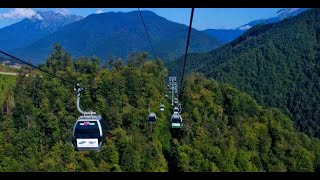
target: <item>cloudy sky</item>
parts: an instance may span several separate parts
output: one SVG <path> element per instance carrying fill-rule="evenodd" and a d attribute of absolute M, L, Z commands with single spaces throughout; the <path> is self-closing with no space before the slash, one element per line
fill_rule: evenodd
<path fill-rule="evenodd" d="M 199 30 L 202 30 L 210 28 L 215 29 L 227 29 L 236 28 L 253 20 L 267 18 L 272 17 L 277 15 L 277 11 L 282 8 L 196 8 L 194 14 L 193 27 Z M 41 18 L 37 13 L 37 11 L 56 11 L 65 14 L 74 14 L 79 15 L 85 17 L 93 13 L 116 12 L 127 12 L 137 10 L 136 8 L 0 8 L 0 28 L 4 27 L 22 20 L 22 19 L 27 18 L 34 16 Z M 160 16 L 172 21 L 188 25 L 190 16 L 191 10 L 190 8 L 139 8 L 142 10 L 149 10 L 154 12 Z"/>

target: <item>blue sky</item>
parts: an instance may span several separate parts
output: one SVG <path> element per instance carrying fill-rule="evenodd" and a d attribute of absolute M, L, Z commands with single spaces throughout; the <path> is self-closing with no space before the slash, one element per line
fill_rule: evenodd
<path fill-rule="evenodd" d="M 199 30 L 202 30 L 210 28 L 213 29 L 227 29 L 236 28 L 249 22 L 253 20 L 267 18 L 272 17 L 277 15 L 277 11 L 283 8 L 196 8 L 194 14 L 193 27 Z M 127 12 L 137 10 L 136 8 L 31 8 L 33 9 L 25 8 L 21 8 L 17 9 L 11 8 L 0 8 L 0 28 L 4 27 L 17 22 L 21 20 L 25 17 L 30 16 L 38 10 L 42 11 L 46 11 L 50 10 L 79 15 L 85 17 L 92 13 L 111 12 L 111 11 L 118 12 Z M 180 23 L 188 25 L 190 16 L 191 10 L 190 8 L 139 8 L 142 10 L 150 10 L 163 17 L 169 20 Z"/>

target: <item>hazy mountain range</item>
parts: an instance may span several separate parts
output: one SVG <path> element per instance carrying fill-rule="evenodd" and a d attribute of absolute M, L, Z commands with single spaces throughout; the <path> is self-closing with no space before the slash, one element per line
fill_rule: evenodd
<path fill-rule="evenodd" d="M 278 22 L 286 18 L 292 17 L 310 8 L 287 8 L 279 11 L 277 16 L 265 19 L 260 19 L 252 21 L 237 28 L 233 29 L 207 29 L 202 32 L 204 32 L 208 35 L 221 41 L 225 43 L 231 42 L 231 41 L 235 39 L 241 35 L 247 30 L 254 26 Z"/>
<path fill-rule="evenodd" d="M 41 18 L 36 17 L 23 20 L 19 22 L 0 29 L 0 48 L 24 59 L 28 59 L 37 64 L 43 62 L 52 49 L 54 43 L 60 43 L 73 57 L 77 57 L 85 55 L 90 56 L 96 55 L 104 60 L 112 56 L 116 58 L 119 57 L 126 60 L 131 52 L 148 51 L 152 56 L 152 51 L 148 42 L 138 11 L 134 11 L 126 13 L 120 12 L 116 13 L 112 12 L 97 14 L 92 14 L 84 18 L 80 16 L 72 15 L 68 15 L 50 11 L 49 12 L 37 11 Z M 155 50 L 157 56 L 165 61 L 169 61 L 177 58 L 184 53 L 187 35 L 188 27 L 185 25 L 173 22 L 161 17 L 150 11 L 142 11 L 152 44 Z M 293 16 L 305 10 L 305 8 L 289 8 L 281 11 L 278 16 L 267 19 L 257 20 L 248 23 L 236 29 L 208 29 L 203 31 L 193 30 L 191 36 L 190 47 L 189 52 L 207 52 L 233 40 L 238 37 L 249 28 L 255 25 L 271 23 L 280 21 L 285 18 Z"/>
<path fill-rule="evenodd" d="M 95 55 L 103 59 L 105 59 L 111 56 L 126 59 L 131 52 L 146 51 L 152 52 L 138 11 L 133 11 L 128 13 L 118 12 L 112 12 L 97 14 L 92 14 L 83 19 L 67 25 L 63 27 L 59 30 L 25 47 L 13 50 L 12 53 L 31 59 L 35 62 L 43 61 L 52 48 L 53 44 L 58 42 L 73 56 L 77 57 L 85 55 L 90 56 Z M 185 50 L 186 38 L 187 38 L 188 26 L 170 21 L 150 11 L 141 11 L 152 43 L 156 53 L 160 57 L 165 61 L 174 59 L 182 55 Z M 222 43 L 200 31 L 193 29 L 192 34 L 192 41 L 190 44 L 190 52 L 205 52 L 220 46 Z"/>

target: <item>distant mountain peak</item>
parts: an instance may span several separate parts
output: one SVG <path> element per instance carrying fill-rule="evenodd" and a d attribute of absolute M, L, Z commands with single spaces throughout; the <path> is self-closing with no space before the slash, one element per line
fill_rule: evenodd
<path fill-rule="evenodd" d="M 37 11 L 37 14 L 42 17 L 42 20 L 49 19 L 55 19 L 68 18 L 72 18 L 78 20 L 83 19 L 83 17 L 81 16 L 69 14 L 61 12 L 53 11 Z"/>
<path fill-rule="evenodd" d="M 111 15 L 115 15 L 124 14 L 122 15 L 129 14 L 136 14 L 140 12 L 138 10 L 134 10 L 129 12 L 116 11 L 118 12 L 113 11 L 109 12 L 95 13 L 88 15 L 91 16 L 99 16 L 103 15 L 101 16 Z M 141 10 L 141 12 L 143 15 L 147 15 L 158 16 L 157 14 L 152 11 L 148 10 Z"/>
<path fill-rule="evenodd" d="M 10 50 L 28 45 L 56 31 L 69 24 L 79 20 L 83 19 L 83 17 L 76 15 L 69 14 L 67 15 L 63 13 L 54 11 L 37 11 L 31 16 L 22 20 L 22 21 L 13 24 L 0 29 L 0 48 L 6 50 Z"/>
<path fill-rule="evenodd" d="M 152 15 L 156 15 L 157 14 L 152 11 L 148 10 L 141 10 L 140 9 L 141 13 Z M 136 10 L 134 11 L 130 11 L 133 13 L 137 13 L 140 11 Z"/>
<path fill-rule="evenodd" d="M 61 15 L 64 16 L 64 15 L 58 12 L 54 11 L 37 11 L 37 15 L 38 14 L 42 16 L 48 16 L 59 15 L 57 16 Z"/>

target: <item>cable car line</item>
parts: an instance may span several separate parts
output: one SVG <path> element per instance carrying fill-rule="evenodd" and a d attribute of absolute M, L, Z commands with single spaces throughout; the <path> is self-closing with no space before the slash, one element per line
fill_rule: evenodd
<path fill-rule="evenodd" d="M 177 81 L 176 77 L 169 76 L 169 82 L 168 86 L 170 91 L 171 91 L 171 103 L 173 107 L 173 113 L 170 119 L 171 126 L 171 129 L 178 129 L 178 130 L 182 128 L 183 126 L 183 120 L 181 114 L 181 103 L 179 103 L 178 98 L 174 95 L 178 93 L 174 90 L 177 90 Z"/>
<path fill-rule="evenodd" d="M 153 47 L 150 39 L 149 34 L 146 27 L 142 14 L 140 10 L 140 8 L 138 8 L 141 19 L 146 33 L 147 35 L 148 40 L 152 50 L 155 58 L 157 57 L 155 51 Z"/>
<path fill-rule="evenodd" d="M 140 8 L 138 8 L 139 12 L 144 28 L 147 35 L 148 40 L 151 48 L 153 52 L 155 58 L 157 57 L 154 49 L 152 45 L 151 41 L 146 25 L 144 21 L 144 19 L 140 10 Z M 156 119 L 156 115 L 155 113 L 151 113 L 150 111 L 150 107 L 149 106 L 149 111 L 148 122 L 151 123 L 155 123 Z M 160 111 L 164 111 L 165 106 L 164 105 L 161 101 L 160 99 Z M 162 87 L 163 83 L 161 80 L 161 85 Z"/>
<path fill-rule="evenodd" d="M 173 112 L 173 113 L 170 120 L 171 124 L 171 129 L 181 129 L 183 126 L 183 120 L 181 114 L 182 110 L 181 103 L 179 103 L 178 96 L 178 90 L 176 77 L 169 77 L 169 81 L 171 84 L 172 105 L 174 105 Z M 192 28 L 193 17 L 194 13 L 194 8 L 192 8 L 190 20 L 188 35 L 187 40 L 186 49 L 184 59 L 183 69 L 182 73 L 181 84 L 181 92 L 180 96 L 182 99 L 184 90 L 183 81 L 185 72 L 185 68 L 187 59 L 188 50 L 190 39 L 191 32 Z M 176 93 L 177 95 L 177 97 L 175 99 L 174 96 Z M 174 98 L 174 102 L 173 101 Z"/>

